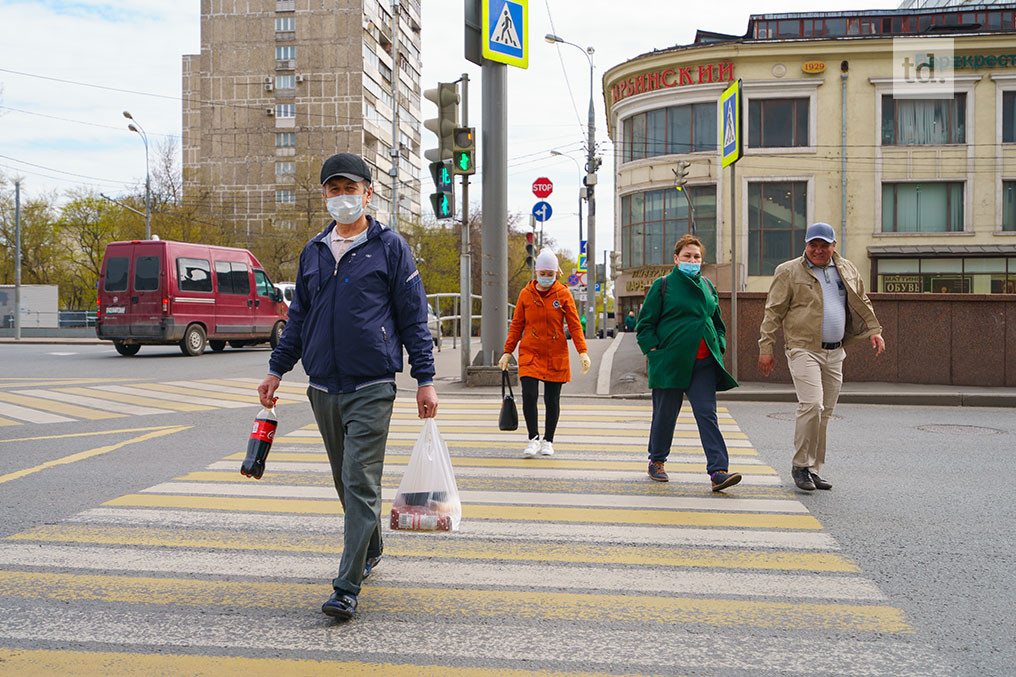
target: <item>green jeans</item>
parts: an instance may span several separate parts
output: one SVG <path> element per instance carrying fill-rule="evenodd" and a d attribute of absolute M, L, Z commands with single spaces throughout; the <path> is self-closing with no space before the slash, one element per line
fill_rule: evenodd
<path fill-rule="evenodd" d="M 344 511 L 344 546 L 337 577 L 332 580 L 334 589 L 359 595 L 366 559 L 381 555 L 383 549 L 380 520 L 381 504 L 381 480 L 386 444 L 396 391 L 395 383 L 379 383 L 351 393 L 332 394 L 309 387 L 307 392 L 318 427 L 323 439 L 331 467 L 334 483 Z"/>

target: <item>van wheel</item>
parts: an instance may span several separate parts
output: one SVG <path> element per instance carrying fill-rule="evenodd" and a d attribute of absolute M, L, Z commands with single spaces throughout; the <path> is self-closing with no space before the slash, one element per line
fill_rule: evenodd
<path fill-rule="evenodd" d="M 279 321 L 274 326 L 270 338 L 270 344 L 272 349 L 276 348 L 280 341 L 286 323 L 283 321 Z"/>
<path fill-rule="evenodd" d="M 193 324 L 187 327 L 184 337 L 180 342 L 181 351 L 188 356 L 197 356 L 204 352 L 206 338 L 206 334 L 204 330 L 200 325 Z"/>
<path fill-rule="evenodd" d="M 220 352 L 224 350 L 226 346 L 226 341 L 222 340 L 210 340 L 209 345 L 210 349 L 214 352 Z"/>
<path fill-rule="evenodd" d="M 140 344 L 128 344 L 121 341 L 114 341 L 114 347 L 119 354 L 123 356 L 132 356 L 138 353 L 140 349 Z"/>

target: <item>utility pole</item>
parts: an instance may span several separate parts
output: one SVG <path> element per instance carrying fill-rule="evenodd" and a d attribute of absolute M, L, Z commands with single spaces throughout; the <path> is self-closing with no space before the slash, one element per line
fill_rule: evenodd
<path fill-rule="evenodd" d="M 15 180 L 15 300 L 14 323 L 14 336 L 15 340 L 21 340 L 21 241 L 20 218 L 20 180 Z"/>
<path fill-rule="evenodd" d="M 482 234 L 482 304 L 481 337 L 482 352 L 478 364 L 482 366 L 494 366 L 502 352 L 507 336 L 507 118 L 507 65 L 485 59 L 482 66 L 482 122 L 483 187 L 482 208 L 483 219 Z"/>
<path fill-rule="evenodd" d="M 401 80 L 399 62 L 399 24 L 400 0 L 392 0 L 391 8 L 392 12 L 392 57 L 393 61 L 392 90 L 392 142 L 390 152 L 391 167 L 389 173 L 391 184 L 391 199 L 389 225 L 395 233 L 399 231 L 398 216 L 399 212 L 398 177 L 398 171 L 400 155 L 399 114 L 399 92 Z"/>
<path fill-rule="evenodd" d="M 595 123 L 593 97 L 593 48 L 589 47 L 586 51 L 589 59 L 590 71 L 590 94 L 588 114 L 588 129 L 586 177 L 588 217 L 587 222 L 587 285 L 586 338 L 595 338 L 596 312 L 596 295 L 595 291 L 596 279 L 595 256 L 596 246 L 595 231 L 596 227 L 595 214 L 595 196 L 596 174 L 599 164 L 595 151 Z"/>
<path fill-rule="evenodd" d="M 460 335 L 462 340 L 460 373 L 461 383 L 467 383 L 467 369 L 471 360 L 472 297 L 471 290 L 471 263 L 469 213 L 469 175 L 462 174 L 462 195 L 460 243 Z M 468 74 L 463 73 L 461 79 L 461 122 L 463 127 L 468 127 Z"/>

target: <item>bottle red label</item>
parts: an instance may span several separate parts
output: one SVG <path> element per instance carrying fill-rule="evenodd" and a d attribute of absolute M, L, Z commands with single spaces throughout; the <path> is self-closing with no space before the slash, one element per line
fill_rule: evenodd
<path fill-rule="evenodd" d="M 273 441 L 277 426 L 277 421 L 257 419 L 255 421 L 250 435 L 251 439 L 258 439 L 270 443 Z"/>

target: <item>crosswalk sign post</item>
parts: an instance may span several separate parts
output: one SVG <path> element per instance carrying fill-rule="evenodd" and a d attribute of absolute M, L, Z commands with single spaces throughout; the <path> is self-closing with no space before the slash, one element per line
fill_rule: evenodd
<path fill-rule="evenodd" d="M 485 59 L 525 69 L 528 68 L 528 0 L 482 0 L 482 55 Z"/>
<path fill-rule="evenodd" d="M 736 170 L 735 165 L 741 154 L 742 140 L 742 82 L 739 78 L 722 93 L 720 100 L 722 119 L 720 144 L 722 153 L 721 167 L 730 167 L 730 231 L 731 253 L 731 314 L 728 339 L 730 345 L 737 345 L 738 329 L 737 292 L 739 291 L 737 249 L 736 210 Z M 730 374 L 736 381 L 738 372 L 737 350 L 732 350 L 731 355 L 731 365 Z"/>

